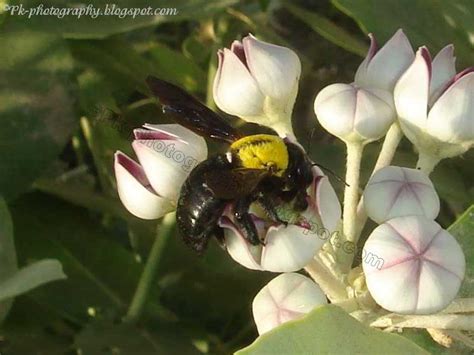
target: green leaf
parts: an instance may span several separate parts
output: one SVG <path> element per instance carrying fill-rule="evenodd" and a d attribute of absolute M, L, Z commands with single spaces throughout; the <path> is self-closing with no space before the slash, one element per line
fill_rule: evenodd
<path fill-rule="evenodd" d="M 105 321 L 98 321 L 88 324 L 75 338 L 75 342 L 74 346 L 80 353 L 90 355 L 97 355 L 104 354 L 104 350 L 108 350 L 112 352 L 110 353 L 152 355 L 157 354 L 199 354 L 196 348 L 192 346 L 190 341 L 173 326 L 163 326 L 158 329 L 152 331 L 129 324 L 116 324 Z"/>
<path fill-rule="evenodd" d="M 68 279 L 62 282 L 52 283 L 37 289 L 28 294 L 41 304 L 46 305 L 55 313 L 75 322 L 82 323 L 88 319 L 88 309 L 93 308 L 98 313 L 123 314 L 132 296 L 143 267 L 132 254 L 115 241 L 113 236 L 98 223 L 86 210 L 80 209 L 38 193 L 26 195 L 11 205 L 11 212 L 16 228 L 16 241 L 19 258 L 26 261 L 47 258 L 56 258 L 61 262 Z M 147 311 L 151 315 L 156 314 L 157 304 L 153 302 Z"/>
<path fill-rule="evenodd" d="M 309 26 L 316 32 L 326 39 L 347 50 L 362 57 L 366 56 L 368 49 L 368 45 L 358 39 L 341 27 L 324 17 L 316 13 L 308 11 L 289 2 L 285 2 L 284 5 L 290 12 Z"/>
<path fill-rule="evenodd" d="M 18 270 L 17 259 L 13 237 L 13 226 L 10 214 L 4 200 L 0 196 L 0 283 L 1 283 L 9 278 Z M 0 303 L 0 323 L 4 320 L 10 309 L 12 302 L 10 299 Z"/>
<path fill-rule="evenodd" d="M 409 354 L 429 354 L 410 341 L 398 335 L 386 333 L 369 327 L 360 323 L 338 307 L 333 305 L 328 305 L 317 308 L 300 320 L 288 322 L 259 337 L 252 345 L 237 352 L 238 355 L 257 354 L 376 354 L 390 353 Z"/>
<path fill-rule="evenodd" d="M 161 0 L 151 3 L 146 0 L 116 0 L 112 2 L 105 0 L 98 0 L 84 5 L 84 11 L 81 16 L 73 13 L 71 9 L 79 9 L 78 5 L 67 0 L 28 0 L 24 1 L 15 0 L 9 1 L 10 5 L 22 5 L 26 9 L 31 9 L 39 14 L 32 16 L 27 15 L 21 16 L 9 16 L 8 20 L 21 28 L 27 26 L 30 30 L 58 34 L 68 38 L 83 39 L 100 39 L 108 36 L 162 23 L 190 19 L 194 20 L 210 16 L 237 2 L 236 0 Z M 43 3 L 43 13 L 53 6 L 60 12 L 71 11 L 69 15 L 48 16 L 44 15 L 39 15 L 40 9 L 36 7 Z M 135 11 L 142 11 L 149 8 L 163 10 L 170 8 L 169 15 L 139 14 Z M 105 15 L 107 10 L 110 15 Z"/>
<path fill-rule="evenodd" d="M 0 36 L 0 126 L 0 159 L 1 163 L 0 192 L 7 199 L 11 199 L 27 189 L 32 182 L 60 152 L 75 127 L 74 103 L 71 93 L 71 81 L 72 61 L 66 43 L 59 37 L 42 33 L 25 31 L 21 32 L 10 31 L 8 26 L 3 26 Z"/>
<path fill-rule="evenodd" d="M 457 239 L 461 246 L 465 255 L 466 263 L 466 274 L 460 291 L 458 297 L 473 297 L 474 293 L 474 205 L 467 209 L 463 215 L 447 229 Z"/>
<path fill-rule="evenodd" d="M 354 18 L 365 32 L 373 32 L 376 36 L 379 43 L 383 43 L 391 37 L 397 29 L 402 28 L 415 48 L 426 44 L 434 54 L 446 45 L 452 42 L 455 46 L 458 62 L 462 68 L 471 65 L 474 46 L 472 39 L 474 16 L 474 3 L 470 0 L 433 1 L 429 0 L 386 0 L 382 1 L 372 0 L 332 0 L 333 4 L 350 16 Z"/>
<path fill-rule="evenodd" d="M 21 269 L 9 278 L 0 283 L 0 301 L 2 301 L 19 295 L 27 292 L 37 287 L 49 282 L 66 278 L 62 270 L 61 264 L 57 260 L 53 260 L 42 260 L 27 266 Z"/>

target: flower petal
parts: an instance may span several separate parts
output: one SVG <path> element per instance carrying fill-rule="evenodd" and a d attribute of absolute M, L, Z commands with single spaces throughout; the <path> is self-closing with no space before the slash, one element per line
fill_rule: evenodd
<path fill-rule="evenodd" d="M 131 144 L 153 188 L 159 195 L 167 198 L 172 201 L 177 201 L 180 189 L 192 168 L 196 165 L 198 161 L 194 155 L 186 155 L 183 151 L 189 151 L 188 144 L 179 140 L 136 140 Z"/>
<path fill-rule="evenodd" d="M 172 211 L 174 208 L 170 201 L 157 195 L 153 190 L 150 185 L 141 166 L 121 152 L 116 152 L 114 166 L 117 183 L 118 194 L 122 202 L 129 212 L 138 217 L 144 219 L 156 219 L 161 217 L 167 213 Z"/>
<path fill-rule="evenodd" d="M 355 75 L 355 79 L 354 82 L 359 85 L 364 85 L 362 84 L 366 83 L 367 69 L 368 65 L 374 56 L 377 52 L 378 48 L 377 47 L 377 43 L 375 37 L 371 32 L 368 36 L 370 40 L 370 46 L 367 55 L 363 61 L 359 66 Z"/>
<path fill-rule="evenodd" d="M 331 233 L 337 230 L 337 228 L 341 220 L 341 207 L 336 193 L 329 180 L 327 176 L 325 176 L 319 180 L 316 189 L 316 200 L 321 220 L 324 227 Z"/>
<path fill-rule="evenodd" d="M 399 78 L 412 62 L 414 58 L 414 52 L 410 43 L 403 31 L 400 28 L 373 57 L 368 63 L 365 75 L 359 75 L 356 79 L 355 83 L 363 87 L 371 88 L 375 88 L 391 92 Z"/>
<path fill-rule="evenodd" d="M 301 63 L 296 53 L 288 48 L 279 46 L 261 41 L 250 35 L 242 40 L 248 65 L 251 73 L 257 82 L 260 89 L 265 95 L 277 100 L 287 100 L 292 94 L 298 82 L 301 72 Z"/>
<path fill-rule="evenodd" d="M 288 272 L 300 270 L 310 262 L 316 253 L 326 241 L 318 237 L 318 234 L 311 230 L 294 225 L 287 225 L 289 226 L 269 227 L 265 240 L 265 244 L 261 258 L 261 266 L 266 270 L 274 272 Z"/>
<path fill-rule="evenodd" d="M 255 297 L 252 304 L 253 315 L 259 334 L 262 334 L 288 321 L 300 318 L 318 306 L 327 304 L 327 299 L 319 286 L 310 279 L 302 275 L 294 273 L 286 273 L 276 277 L 265 286 Z"/>
<path fill-rule="evenodd" d="M 144 124 L 144 128 L 154 131 L 164 133 L 171 136 L 180 141 L 187 143 L 188 144 L 182 147 L 184 155 L 192 155 L 199 163 L 207 158 L 208 152 L 207 145 L 205 139 L 188 129 L 178 124 Z M 146 139 L 144 138 L 140 138 L 136 137 L 136 139 Z M 156 139 L 161 139 L 159 138 L 153 138 Z"/>
<path fill-rule="evenodd" d="M 230 255 L 235 261 L 249 269 L 254 270 L 263 270 L 259 263 L 262 250 L 262 245 L 254 246 L 247 242 L 244 237 L 238 229 L 226 215 L 220 218 L 218 223 L 220 227 L 224 229 L 225 240 L 226 248 Z"/>
<path fill-rule="evenodd" d="M 414 62 L 401 77 L 395 87 L 394 94 L 395 106 L 403 128 L 405 133 L 409 139 L 413 141 L 411 131 L 412 127 L 424 129 L 426 122 L 429 96 L 430 76 L 430 64 L 427 60 L 427 49 L 422 47 L 417 52 Z"/>
<path fill-rule="evenodd" d="M 449 87 L 435 103 L 429 113 L 427 129 L 429 133 L 444 142 L 455 143 L 474 142 L 474 72 L 470 72 L 462 77 Z"/>
<path fill-rule="evenodd" d="M 258 87 L 256 82 L 245 65 L 234 52 L 227 49 L 218 52 L 219 63 L 218 70 L 215 77 L 213 92 L 215 101 L 218 107 L 223 111 L 229 114 L 243 117 L 248 116 L 257 116 L 262 114 L 264 97 Z"/>
<path fill-rule="evenodd" d="M 455 63 L 456 58 L 454 56 L 454 46 L 451 44 L 443 48 L 436 56 L 433 60 L 432 65 L 432 76 L 430 84 L 430 101 L 433 102 L 439 97 L 439 95 L 446 86 L 455 75 L 456 74 Z"/>

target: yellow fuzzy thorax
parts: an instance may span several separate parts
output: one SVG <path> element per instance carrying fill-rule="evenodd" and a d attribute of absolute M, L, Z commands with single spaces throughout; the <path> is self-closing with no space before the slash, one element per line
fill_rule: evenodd
<path fill-rule="evenodd" d="M 276 175 L 281 176 L 288 166 L 288 150 L 283 140 L 277 136 L 262 134 L 258 134 L 242 138 L 234 142 L 230 147 L 232 152 L 237 155 L 241 162 L 243 167 L 257 169 L 273 169 Z"/>

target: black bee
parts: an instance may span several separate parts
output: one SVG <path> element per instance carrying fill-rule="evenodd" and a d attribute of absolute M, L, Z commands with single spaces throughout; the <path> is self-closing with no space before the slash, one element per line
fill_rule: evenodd
<path fill-rule="evenodd" d="M 165 113 L 171 114 L 177 123 L 204 137 L 216 139 L 230 144 L 230 148 L 226 154 L 219 154 L 211 157 L 197 165 L 191 172 L 181 189 L 176 212 L 178 228 L 186 244 L 200 254 L 204 251 L 210 238 L 214 236 L 223 244 L 223 231 L 217 223 L 226 206 L 231 204 L 237 226 L 244 230 L 246 239 L 254 245 L 263 244 L 258 235 L 249 210 L 251 203 L 258 202 L 274 222 L 287 223 L 278 217 L 276 207 L 283 203 L 293 202 L 295 210 L 302 211 L 307 208 L 307 189 L 313 180 L 312 163 L 304 152 L 299 146 L 281 138 L 269 127 L 254 125 L 257 130 L 264 133 L 245 136 L 214 112 L 177 86 L 149 75 L 147 83 L 153 94 L 159 98 Z"/>

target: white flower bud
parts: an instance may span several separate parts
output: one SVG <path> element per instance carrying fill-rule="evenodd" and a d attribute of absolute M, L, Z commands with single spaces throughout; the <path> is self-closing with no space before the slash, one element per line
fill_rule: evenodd
<path fill-rule="evenodd" d="M 399 117 L 402 130 L 409 140 L 416 146 L 420 153 L 439 159 L 451 157 L 464 153 L 474 144 L 474 126 L 472 118 L 474 114 L 474 73 L 472 68 L 455 75 L 453 51 L 453 46 L 447 46 L 432 60 L 426 47 L 420 47 L 413 63 L 402 76 L 395 87 L 394 95 L 396 108 Z"/>
<path fill-rule="evenodd" d="M 465 259 L 461 248 L 453 236 L 441 228 L 437 223 L 422 216 L 395 217 L 376 228 L 369 237 L 364 247 L 362 264 L 370 294 L 379 305 L 389 311 L 402 314 L 432 314 L 444 309 L 455 297 L 458 292 L 465 273 Z"/>
<path fill-rule="evenodd" d="M 292 133 L 291 122 L 291 114 L 298 89 L 298 83 L 301 72 L 301 64 L 297 55 L 290 49 L 261 41 L 250 35 L 240 42 L 235 40 L 230 49 L 223 49 L 218 52 L 219 65 L 214 81 L 213 93 L 215 102 L 220 109 L 229 114 L 238 116 L 250 122 L 254 122 L 272 127 L 281 135 Z"/>
<path fill-rule="evenodd" d="M 156 219 L 175 209 L 177 198 L 181 186 L 195 165 L 207 158 L 207 147 L 204 139 L 187 129 L 177 124 L 151 125 L 146 124 L 143 129 L 134 130 L 135 139 L 132 145 L 140 161 L 141 166 L 121 152 L 115 153 L 115 172 L 119 197 L 126 208 L 137 217 L 145 219 Z"/>
<path fill-rule="evenodd" d="M 379 224 L 396 217 L 415 215 L 425 216 L 430 219 L 435 219 L 439 213 L 440 207 L 440 201 L 432 183 L 424 173 L 416 169 L 412 169 L 393 166 L 389 166 L 379 170 L 371 177 L 364 192 L 364 206 L 369 217 Z"/>
<path fill-rule="evenodd" d="M 319 286 L 310 279 L 302 275 L 294 273 L 286 273 L 278 276 L 268 283 L 255 297 L 252 306 L 254 318 L 259 334 L 267 332 L 283 323 L 300 318 L 314 309 L 315 307 L 327 304 L 327 299 Z"/>
<path fill-rule="evenodd" d="M 247 268 L 255 270 L 265 270 L 275 272 L 290 272 L 300 270 L 310 262 L 316 253 L 331 236 L 340 221 L 341 213 L 340 205 L 336 195 L 326 176 L 319 169 L 314 168 L 315 177 L 313 183 L 308 190 L 309 198 L 309 207 L 294 223 L 290 223 L 288 226 L 278 225 L 271 221 L 265 220 L 254 215 L 254 223 L 261 239 L 265 242 L 264 246 L 250 244 L 245 238 L 245 232 L 239 229 L 235 222 L 231 207 L 227 209 L 219 222 L 219 226 L 224 228 L 225 242 L 227 250 L 233 259 Z"/>
<path fill-rule="evenodd" d="M 330 133 L 336 136 L 346 142 L 358 142 L 367 143 L 378 139 L 385 135 L 388 129 L 395 119 L 395 112 L 392 103 L 392 97 L 390 93 L 382 90 L 361 88 L 353 84 L 332 84 L 323 89 L 317 96 L 314 103 L 314 109 L 317 117 L 321 125 Z"/>
<path fill-rule="evenodd" d="M 394 35 L 381 49 L 377 50 L 374 36 L 370 34 L 371 45 L 368 54 L 357 70 L 353 84 L 334 84 L 325 88 L 317 95 L 314 105 L 314 110 L 321 125 L 330 133 L 347 142 L 356 142 L 365 144 L 378 139 L 385 135 L 396 117 L 395 109 L 393 103 L 393 89 L 398 79 L 413 60 L 414 54 L 411 46 L 403 31 L 399 30 Z"/>

